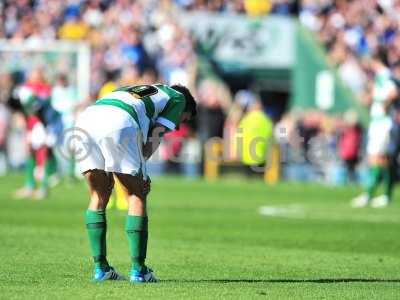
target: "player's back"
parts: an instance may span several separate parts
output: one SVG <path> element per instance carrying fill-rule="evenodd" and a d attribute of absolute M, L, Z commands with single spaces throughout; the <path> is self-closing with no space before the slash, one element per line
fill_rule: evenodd
<path fill-rule="evenodd" d="M 113 106 L 92 105 L 86 108 L 78 117 L 75 126 L 77 128 L 83 130 L 89 134 L 95 139 L 103 137 L 109 133 L 120 129 L 137 125 L 130 115 L 125 111 Z"/>
<path fill-rule="evenodd" d="M 152 85 L 147 85 L 125 86 L 118 89 L 113 93 L 115 93 L 123 91 L 128 93 L 136 99 L 140 99 L 142 101 L 135 101 L 131 103 L 138 113 L 140 118 L 145 118 L 152 123 L 157 121 L 171 130 L 175 129 L 176 124 L 178 120 L 176 120 L 183 109 L 185 101 L 183 95 L 177 91 L 166 85 L 160 84 L 156 84 Z"/>
<path fill-rule="evenodd" d="M 174 130 L 178 126 L 180 117 L 183 111 L 185 104 L 185 100 L 183 95 L 177 91 L 165 85 L 159 84 L 153 85 L 142 85 L 124 86 L 104 96 L 96 102 L 97 105 L 108 104 L 112 106 L 116 106 L 123 110 L 127 111 L 138 124 L 140 126 L 145 142 L 147 139 L 147 135 L 150 127 L 157 122 L 166 127 L 170 130 Z M 134 111 L 131 111 L 132 107 Z"/>

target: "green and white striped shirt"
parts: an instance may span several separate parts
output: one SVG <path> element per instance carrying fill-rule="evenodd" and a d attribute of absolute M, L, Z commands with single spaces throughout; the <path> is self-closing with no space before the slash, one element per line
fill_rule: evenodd
<path fill-rule="evenodd" d="M 385 109 L 385 103 L 388 97 L 396 88 L 395 84 L 391 78 L 391 74 L 389 69 L 383 69 L 375 75 L 373 89 L 373 99 L 370 111 L 371 122 L 378 122 L 383 120 L 386 121 L 390 120 L 389 113 Z"/>
<path fill-rule="evenodd" d="M 141 85 L 123 86 L 104 96 L 96 102 L 96 105 L 110 105 L 118 107 L 128 112 L 140 127 L 145 141 L 147 140 L 147 135 L 149 130 L 153 124 L 158 123 L 170 130 L 174 130 L 179 125 L 180 119 L 185 107 L 185 98 L 182 94 L 166 85 L 158 84 L 153 85 Z"/>

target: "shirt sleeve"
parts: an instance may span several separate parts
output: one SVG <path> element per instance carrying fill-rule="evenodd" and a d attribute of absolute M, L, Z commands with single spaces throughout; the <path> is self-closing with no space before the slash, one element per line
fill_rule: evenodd
<path fill-rule="evenodd" d="M 387 84 L 387 90 L 391 92 L 396 90 L 396 85 L 394 81 L 393 80 L 389 80 Z"/>
<path fill-rule="evenodd" d="M 180 98 L 171 98 L 165 107 L 158 116 L 156 120 L 156 122 L 157 122 L 166 127 L 170 130 L 174 130 L 178 126 L 180 122 L 180 118 L 184 110 L 185 104 Z"/>

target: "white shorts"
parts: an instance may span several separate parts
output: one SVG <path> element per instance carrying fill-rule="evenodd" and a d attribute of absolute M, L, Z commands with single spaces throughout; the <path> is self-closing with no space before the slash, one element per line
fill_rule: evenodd
<path fill-rule="evenodd" d="M 385 155 L 387 154 L 390 141 L 390 133 L 392 125 L 392 121 L 384 119 L 386 120 L 372 121 L 370 124 L 368 132 L 367 151 L 367 155 Z"/>
<path fill-rule="evenodd" d="M 78 169 L 82 173 L 89 170 L 96 169 L 112 172 L 134 175 L 141 174 L 146 178 L 146 170 L 145 161 L 142 152 L 142 148 L 143 140 L 141 131 L 138 125 L 127 112 L 117 107 L 105 105 L 99 106 L 90 106 L 79 116 L 73 131 L 73 148 Z"/>

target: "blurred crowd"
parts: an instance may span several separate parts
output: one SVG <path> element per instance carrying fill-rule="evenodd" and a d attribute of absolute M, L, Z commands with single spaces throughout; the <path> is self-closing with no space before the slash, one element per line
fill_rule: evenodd
<path fill-rule="evenodd" d="M 193 10 L 200 11 L 202 10 L 218 12 L 237 13 L 246 13 L 252 15 L 261 15 L 267 13 L 286 15 L 295 14 L 297 11 L 297 5 L 298 1 L 288 0 L 265 0 L 267 1 L 259 0 L 216 0 L 212 1 L 202 0 L 176 0 L 175 2 L 181 7 L 187 10 Z"/>
<path fill-rule="evenodd" d="M 95 95 L 107 77 L 116 75 L 120 77 L 122 81 L 139 81 L 142 74 L 147 81 L 156 78 L 169 83 L 179 82 L 183 84 L 193 85 L 195 77 L 195 60 L 193 48 L 193 41 L 190 36 L 179 24 L 179 10 L 183 9 L 192 10 L 206 10 L 222 12 L 264 14 L 271 13 L 291 13 L 294 1 L 244 0 L 229 1 L 221 0 L 206 1 L 196 0 L 89 0 L 50 1 L 46 0 L 19 0 L 15 1 L 0 1 L 0 38 L 7 38 L 13 40 L 23 40 L 35 43 L 55 39 L 78 40 L 85 40 L 90 43 L 92 51 L 92 61 L 91 68 L 92 82 L 91 91 Z"/>
<path fill-rule="evenodd" d="M 303 0 L 299 19 L 307 27 L 317 33 L 318 37 L 325 47 L 332 62 L 338 69 L 339 76 L 345 81 L 362 102 L 371 94 L 373 72 L 370 58 L 378 53 L 386 53 L 380 57 L 384 64 L 393 69 L 400 62 L 400 38 L 399 31 L 400 1 L 373 0 L 353 1 L 340 0 L 336 1 L 330 0 L 317 1 L 311 0 Z"/>
<path fill-rule="evenodd" d="M 16 40 L 22 40 L 34 43 L 55 39 L 72 40 L 84 40 L 90 43 L 92 53 L 91 70 L 91 90 L 92 96 L 96 96 L 102 85 L 110 77 L 119 78 L 123 82 L 134 82 L 152 80 L 156 77 L 168 82 L 180 81 L 188 85 L 192 80 L 191 75 L 194 64 L 193 42 L 187 33 L 177 23 L 173 15 L 176 8 L 171 1 L 131 1 L 127 0 L 111 1 L 94 0 L 90 1 L 38 1 L 20 0 L 2 2 L 2 13 L 0 20 L 3 26 L 0 26 L 0 37 Z"/>

